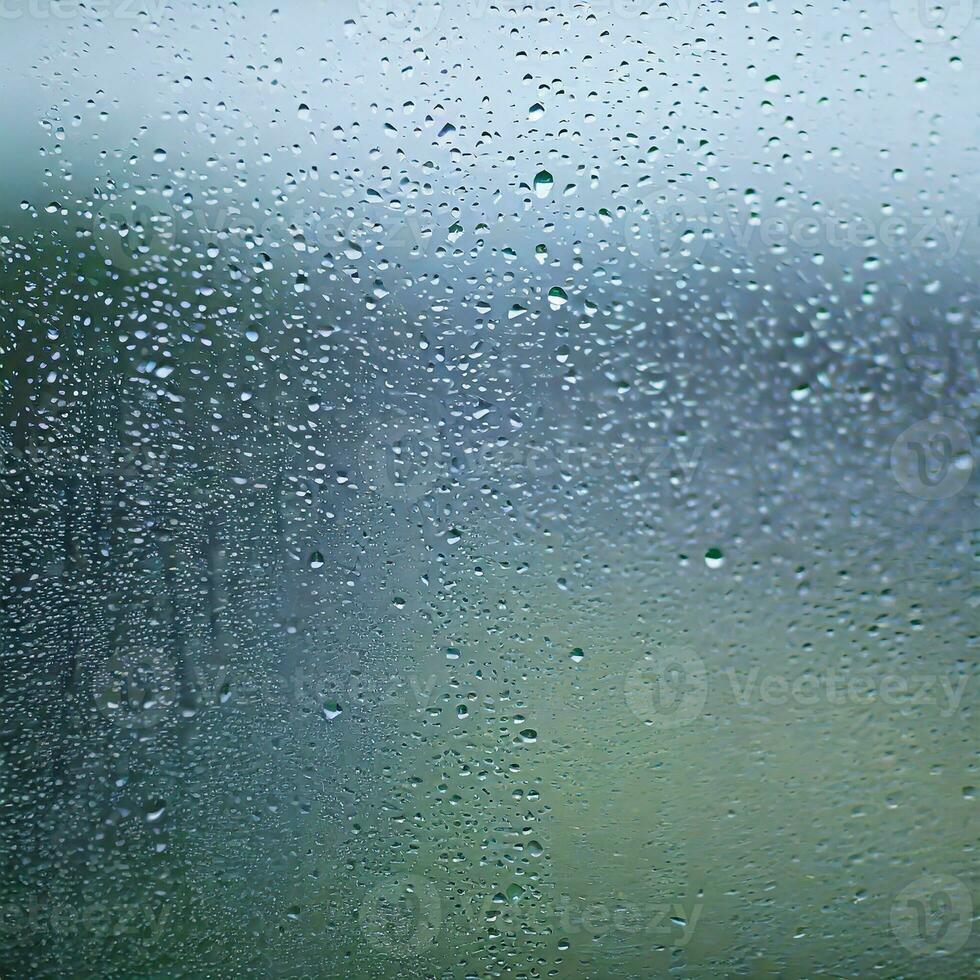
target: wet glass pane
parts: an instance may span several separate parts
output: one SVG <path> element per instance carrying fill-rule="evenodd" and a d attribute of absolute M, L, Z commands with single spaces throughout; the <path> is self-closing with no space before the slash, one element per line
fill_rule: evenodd
<path fill-rule="evenodd" d="M 825 3 L 598 0 L 340 0 L 324 3 L 7 0 L 0 6 L 4 192 L 0 220 L 0 843 L 0 974 L 6 977 L 753 977 L 970 977 L 978 972 L 977 504 L 980 14 L 960 0 Z"/>

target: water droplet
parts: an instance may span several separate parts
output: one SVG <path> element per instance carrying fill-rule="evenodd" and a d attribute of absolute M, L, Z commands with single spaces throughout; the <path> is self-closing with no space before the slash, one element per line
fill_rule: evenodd
<path fill-rule="evenodd" d="M 712 547 L 706 551 L 704 558 L 706 566 L 711 569 L 721 568 L 725 561 L 723 553 L 718 547 Z"/>
<path fill-rule="evenodd" d="M 549 195 L 554 183 L 554 178 L 547 170 L 541 170 L 534 178 L 533 185 L 535 193 L 538 198 L 545 198 Z"/>

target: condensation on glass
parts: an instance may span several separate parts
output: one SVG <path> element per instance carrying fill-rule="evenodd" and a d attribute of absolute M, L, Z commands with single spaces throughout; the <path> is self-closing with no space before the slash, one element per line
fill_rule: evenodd
<path fill-rule="evenodd" d="M 10 0 L 0 11 L 4 101 L 0 419 L 1 974 L 12 977 L 968 977 L 977 971 L 977 378 L 978 24 L 971 2 L 810 3 L 605 0 L 178 4 L 160 0 Z"/>

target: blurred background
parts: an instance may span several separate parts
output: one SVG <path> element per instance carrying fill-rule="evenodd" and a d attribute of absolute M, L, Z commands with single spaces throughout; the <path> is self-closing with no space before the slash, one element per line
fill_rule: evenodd
<path fill-rule="evenodd" d="M 155 977 L 969 977 L 977 972 L 977 614 L 978 226 L 977 12 L 960 0 L 793 6 L 789 3 L 348 0 L 326 3 L 5 0 L 0 10 L 4 100 L 0 213 L 0 654 L 0 971 L 4 976 Z"/>

